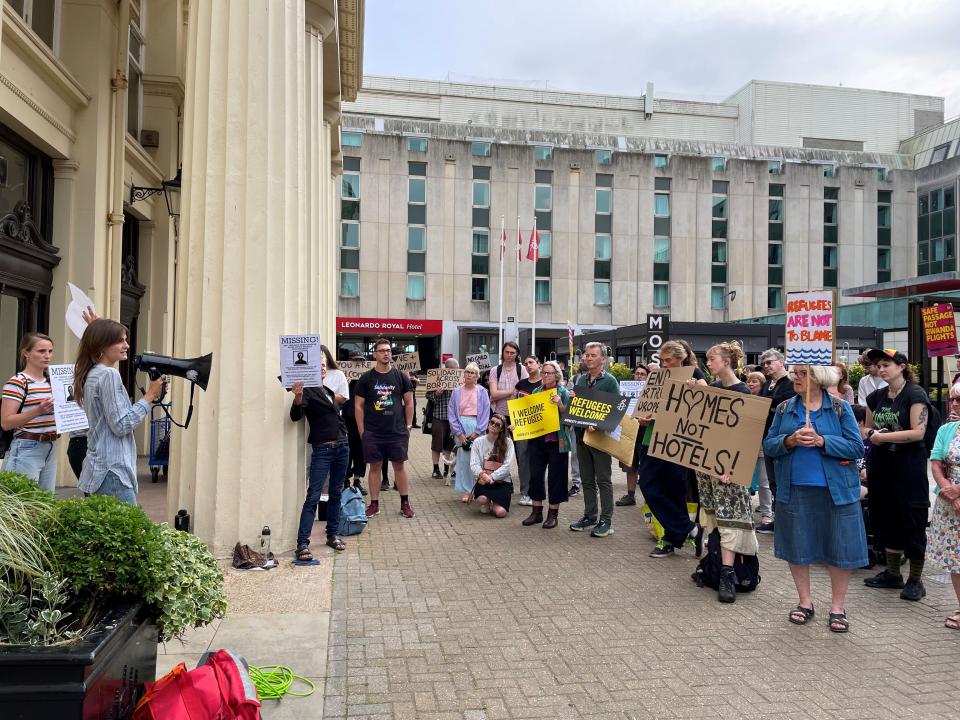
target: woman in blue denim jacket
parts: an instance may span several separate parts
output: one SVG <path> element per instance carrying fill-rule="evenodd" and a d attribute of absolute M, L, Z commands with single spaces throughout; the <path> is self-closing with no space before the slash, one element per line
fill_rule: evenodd
<path fill-rule="evenodd" d="M 859 498 L 859 475 L 856 461 L 863 456 L 863 441 L 849 403 L 828 394 L 826 388 L 837 384 L 840 374 L 833 366 L 792 366 L 789 374 L 798 395 L 777 407 L 772 425 L 763 443 L 763 453 L 774 460 L 777 479 L 775 541 L 775 556 L 788 562 L 799 597 L 798 606 L 788 614 L 791 623 L 804 626 L 814 615 L 810 584 L 809 566 L 814 563 L 827 564 L 832 590 L 829 630 L 840 633 L 850 630 L 844 603 L 852 570 L 867 565 L 866 538 Z M 809 403 L 805 402 L 808 379 L 810 383 Z M 807 427 L 807 412 L 811 423 Z"/>

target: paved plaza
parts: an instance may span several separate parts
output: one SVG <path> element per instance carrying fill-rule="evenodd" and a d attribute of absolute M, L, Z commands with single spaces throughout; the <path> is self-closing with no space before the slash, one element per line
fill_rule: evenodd
<path fill-rule="evenodd" d="M 346 538 L 348 551 L 336 556 L 322 545 L 323 525 L 316 524 L 313 547 L 323 563 L 317 568 L 294 568 L 285 560 L 280 570 L 256 574 L 227 572 L 231 611 L 219 625 L 194 634 L 187 646 L 161 645 L 160 673 L 177 659 L 191 660 L 208 647 L 227 646 L 246 654 L 254 663 L 283 662 L 315 680 L 324 696 L 264 703 L 264 718 L 436 718 L 466 720 L 489 718 L 818 718 L 960 718 L 960 633 L 943 628 L 943 619 L 957 604 L 947 577 L 928 567 L 926 599 L 913 604 L 899 599 L 896 591 L 865 589 L 861 581 L 869 572 L 856 571 L 848 599 L 851 633 L 842 636 L 828 632 L 829 588 L 825 570 L 813 571 L 817 615 L 809 626 L 795 627 L 786 620 L 797 599 L 786 565 L 772 557 L 772 536 L 761 536 L 761 586 L 729 607 L 717 603 L 715 591 L 697 588 L 689 578 L 696 563 L 691 549 L 659 561 L 646 556 L 653 544 L 638 507 L 615 509 L 615 535 L 601 540 L 565 529 L 583 510 L 580 497 L 561 507 L 561 526 L 554 530 L 519 525 L 529 510 L 515 504 L 509 517 L 500 521 L 463 506 L 453 489 L 430 477 L 429 439 L 418 432 L 411 441 L 412 521 L 400 517 L 397 492 L 383 492 L 381 510 L 362 535 Z M 625 487 L 624 473 L 614 470 L 617 497 Z"/>

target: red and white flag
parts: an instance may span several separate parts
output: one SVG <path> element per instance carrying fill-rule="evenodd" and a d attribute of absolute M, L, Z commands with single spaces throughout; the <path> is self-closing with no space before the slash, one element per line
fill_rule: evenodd
<path fill-rule="evenodd" d="M 500 259 L 502 262 L 505 252 L 506 244 L 507 240 L 507 236 L 505 228 L 502 229 L 500 244 Z"/>
<path fill-rule="evenodd" d="M 528 245 L 527 254 L 527 259 L 533 261 L 537 261 L 539 256 L 539 244 L 540 242 L 539 233 L 535 225 L 531 232 Z"/>
<path fill-rule="evenodd" d="M 522 260 L 523 240 L 522 235 L 518 226 L 518 265 Z M 519 227 L 519 220 L 518 225 Z"/>

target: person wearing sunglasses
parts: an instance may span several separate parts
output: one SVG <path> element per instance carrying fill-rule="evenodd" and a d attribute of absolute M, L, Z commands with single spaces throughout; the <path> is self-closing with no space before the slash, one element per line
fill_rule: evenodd
<path fill-rule="evenodd" d="M 472 493 L 479 505 L 481 513 L 491 513 L 498 518 L 504 518 L 509 512 L 513 490 L 511 467 L 514 457 L 515 451 L 513 442 L 506 431 L 507 421 L 503 415 L 493 414 L 486 425 L 486 433 L 473 441 L 470 451 L 470 470 L 475 483 Z"/>

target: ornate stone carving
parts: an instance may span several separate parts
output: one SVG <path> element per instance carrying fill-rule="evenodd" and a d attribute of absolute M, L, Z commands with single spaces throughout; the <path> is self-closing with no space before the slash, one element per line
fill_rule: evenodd
<path fill-rule="evenodd" d="M 0 217 L 0 238 L 7 239 L 30 246 L 55 256 L 59 253 L 59 249 L 45 240 L 41 235 L 33 221 L 31 208 L 28 202 L 20 199 L 15 205 L 12 212 Z"/>

